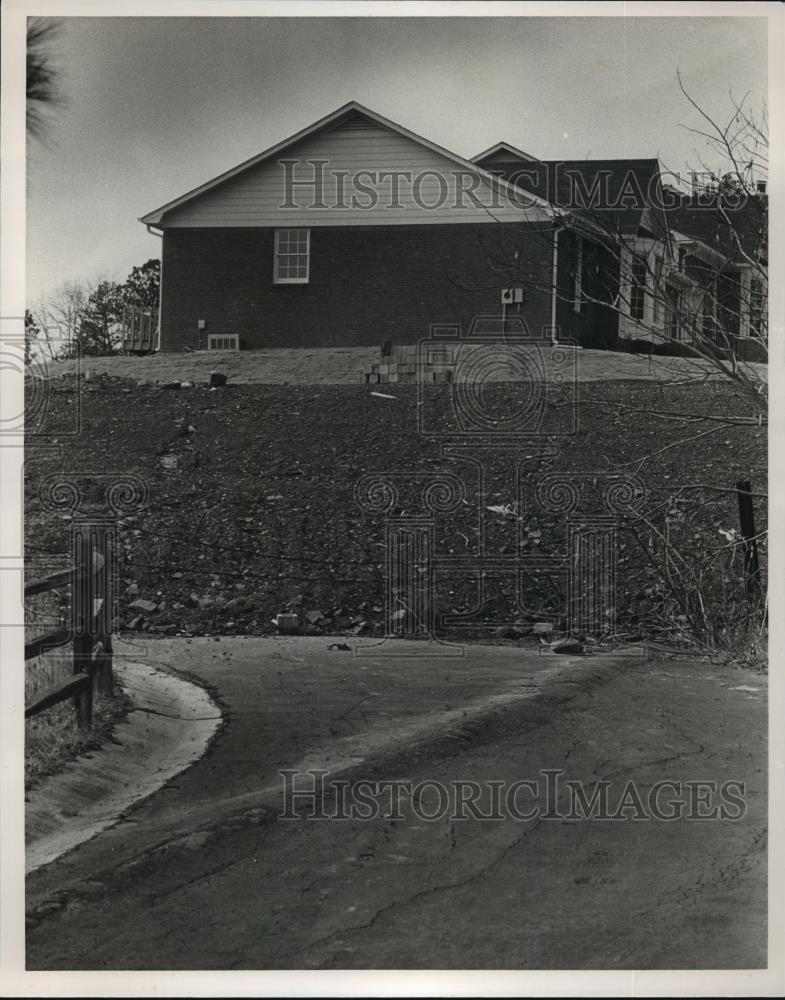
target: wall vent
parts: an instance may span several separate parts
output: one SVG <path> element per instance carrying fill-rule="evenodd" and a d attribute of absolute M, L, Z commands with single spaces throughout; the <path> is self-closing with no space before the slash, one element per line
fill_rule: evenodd
<path fill-rule="evenodd" d="M 237 351 L 240 349 L 239 340 L 239 334 L 232 335 L 210 334 L 207 337 L 207 349 L 210 351 Z"/>
<path fill-rule="evenodd" d="M 380 126 L 379 124 L 358 112 L 354 112 L 341 120 L 333 126 L 333 131 L 380 131 Z"/>

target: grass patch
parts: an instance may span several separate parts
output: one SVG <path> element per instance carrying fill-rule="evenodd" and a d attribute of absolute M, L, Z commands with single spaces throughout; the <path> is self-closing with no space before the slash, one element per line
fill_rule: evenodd
<path fill-rule="evenodd" d="M 85 753 L 96 749 L 111 738 L 116 723 L 127 715 L 130 705 L 129 699 L 118 688 L 114 697 L 96 696 L 93 708 L 93 726 L 89 732 L 82 732 L 78 726 L 73 704 L 70 699 L 27 720 L 25 724 L 25 789 L 29 790 L 42 779 L 61 770 L 70 761 Z M 54 651 L 27 662 L 25 674 L 25 703 L 29 704 L 51 687 L 66 681 L 72 675 L 72 659 L 65 651 Z"/>

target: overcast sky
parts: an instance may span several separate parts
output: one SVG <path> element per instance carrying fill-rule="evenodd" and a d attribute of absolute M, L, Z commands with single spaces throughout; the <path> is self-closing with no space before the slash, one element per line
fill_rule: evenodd
<path fill-rule="evenodd" d="M 729 118 L 729 90 L 739 97 L 749 92 L 757 107 L 765 96 L 767 73 L 766 20 L 759 18 L 275 18 L 65 18 L 55 53 L 64 101 L 49 125 L 45 144 L 32 143 L 28 155 L 27 302 L 66 279 L 82 280 L 101 275 L 122 280 L 133 266 L 160 254 L 160 240 L 146 233 L 138 217 L 293 133 L 352 99 L 467 158 L 502 139 L 542 158 L 660 157 L 667 169 L 686 171 L 704 147 L 679 125 L 699 123 L 678 89 L 676 69 L 701 105 L 721 118 Z"/>

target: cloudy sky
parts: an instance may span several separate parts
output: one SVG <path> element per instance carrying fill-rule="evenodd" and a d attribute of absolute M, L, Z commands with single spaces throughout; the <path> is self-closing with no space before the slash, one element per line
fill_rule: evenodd
<path fill-rule="evenodd" d="M 100 275 L 122 280 L 132 266 L 160 253 L 160 240 L 146 233 L 138 217 L 293 133 L 352 99 L 468 158 L 502 138 L 541 158 L 660 157 L 666 168 L 682 171 L 695 164 L 704 147 L 680 125 L 700 124 L 678 89 L 676 68 L 699 104 L 720 118 L 729 118 L 729 89 L 739 98 L 748 92 L 757 107 L 766 94 L 767 63 L 766 21 L 761 18 L 564 18 L 544 17 L 464 18 L 66 17 L 53 52 L 64 101 L 50 122 L 44 143 L 31 143 L 28 153 L 27 301 L 67 279 L 85 280 Z"/>

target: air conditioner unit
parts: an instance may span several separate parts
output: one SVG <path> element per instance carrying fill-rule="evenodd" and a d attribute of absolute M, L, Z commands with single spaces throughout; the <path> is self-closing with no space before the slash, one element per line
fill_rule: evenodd
<path fill-rule="evenodd" d="M 208 334 L 207 339 L 207 347 L 208 351 L 239 351 L 240 347 L 239 340 L 239 335 L 213 334 Z"/>

